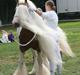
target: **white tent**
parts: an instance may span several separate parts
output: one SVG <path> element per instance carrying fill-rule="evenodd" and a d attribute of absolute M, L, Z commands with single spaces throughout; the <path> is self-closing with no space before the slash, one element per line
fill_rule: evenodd
<path fill-rule="evenodd" d="M 56 0 L 57 12 L 58 13 L 62 13 L 75 12 L 80 12 L 80 0 Z M 53 0 L 53 1 L 54 1 L 55 0 Z"/>

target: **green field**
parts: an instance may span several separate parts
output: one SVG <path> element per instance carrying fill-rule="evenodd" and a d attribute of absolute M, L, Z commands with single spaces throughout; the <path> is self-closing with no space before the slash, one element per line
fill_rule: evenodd
<path fill-rule="evenodd" d="M 64 22 L 60 23 L 59 22 L 60 27 L 65 31 L 68 37 L 69 44 L 70 44 L 72 49 L 76 55 L 76 56 L 75 58 L 71 58 L 66 56 L 63 56 L 63 61 L 66 62 L 62 65 L 64 65 L 63 70 L 63 75 L 80 75 L 80 22 L 67 22 L 63 23 Z M 19 50 L 18 45 L 14 42 L 15 43 L 1 44 L 0 45 L 0 75 L 12 75 L 12 74 L 15 70 L 16 69 L 18 64 Z M 28 70 L 31 70 L 32 64 L 32 59 L 31 50 L 29 50 L 28 53 L 27 52 L 25 56 L 26 60 L 25 58 L 26 64 L 28 66 Z M 0 28 L 0 30 L 4 29 L 9 32 L 12 31 L 16 37 L 16 29 L 12 27 L 8 26 L 10 27 L 4 27 Z M 0 38 L 1 36 L 1 30 L 0 32 Z"/>

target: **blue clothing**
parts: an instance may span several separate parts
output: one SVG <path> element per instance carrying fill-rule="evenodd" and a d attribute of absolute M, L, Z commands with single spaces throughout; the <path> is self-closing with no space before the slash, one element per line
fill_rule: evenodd
<path fill-rule="evenodd" d="M 9 41 L 13 42 L 14 40 L 14 35 L 12 33 L 8 35 L 8 37 Z"/>

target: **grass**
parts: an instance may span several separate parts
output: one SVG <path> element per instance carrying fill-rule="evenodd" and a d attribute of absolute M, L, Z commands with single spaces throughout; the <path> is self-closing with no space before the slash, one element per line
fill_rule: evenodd
<path fill-rule="evenodd" d="M 63 61 L 66 63 L 62 65 L 64 65 L 63 71 L 63 75 L 80 75 L 80 65 L 79 67 L 80 63 L 80 22 L 67 22 L 65 23 L 59 23 L 60 27 L 65 31 L 68 37 L 68 40 L 70 44 L 72 49 L 76 55 L 76 58 L 72 58 L 65 56 L 63 56 Z M 0 44 L 0 75 L 12 75 L 16 68 L 17 68 L 17 64 L 19 55 L 19 50 L 18 45 L 14 42 L 15 43 L 4 44 Z M 32 66 L 32 57 L 31 48 L 28 52 L 28 54 L 27 52 L 25 56 L 26 60 L 25 58 L 26 64 L 28 66 L 28 70 L 31 70 Z M 13 35 L 16 35 L 16 29 L 12 27 L 8 26 L 10 27 L 4 27 L 0 28 L 0 30 L 4 29 L 9 32 L 11 31 L 15 34 Z M 0 31 L 0 35 L 1 37 L 1 33 Z"/>

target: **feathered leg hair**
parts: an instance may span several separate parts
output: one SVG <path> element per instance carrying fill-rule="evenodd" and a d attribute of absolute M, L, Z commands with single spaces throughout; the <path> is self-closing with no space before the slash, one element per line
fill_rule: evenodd
<path fill-rule="evenodd" d="M 24 59 L 24 53 L 20 52 L 20 57 L 18 67 L 16 70 L 13 75 L 28 75 L 25 63 L 23 57 Z"/>
<path fill-rule="evenodd" d="M 36 75 L 50 75 L 50 71 L 43 63 L 42 58 L 40 53 L 38 53 L 38 60 L 37 58 L 38 62 L 38 67 L 36 69 Z"/>
<path fill-rule="evenodd" d="M 42 61 L 45 67 L 49 70 L 50 70 L 49 62 L 46 56 L 42 51 L 41 53 L 41 57 L 40 55 L 41 59 L 41 61 L 38 56 L 37 51 L 33 51 L 32 54 L 33 52 L 34 60 L 34 64 L 31 72 L 28 73 L 31 74 L 35 74 L 37 69 L 39 68 L 38 61 L 37 59 L 39 59 L 40 62 L 39 63 Z"/>

